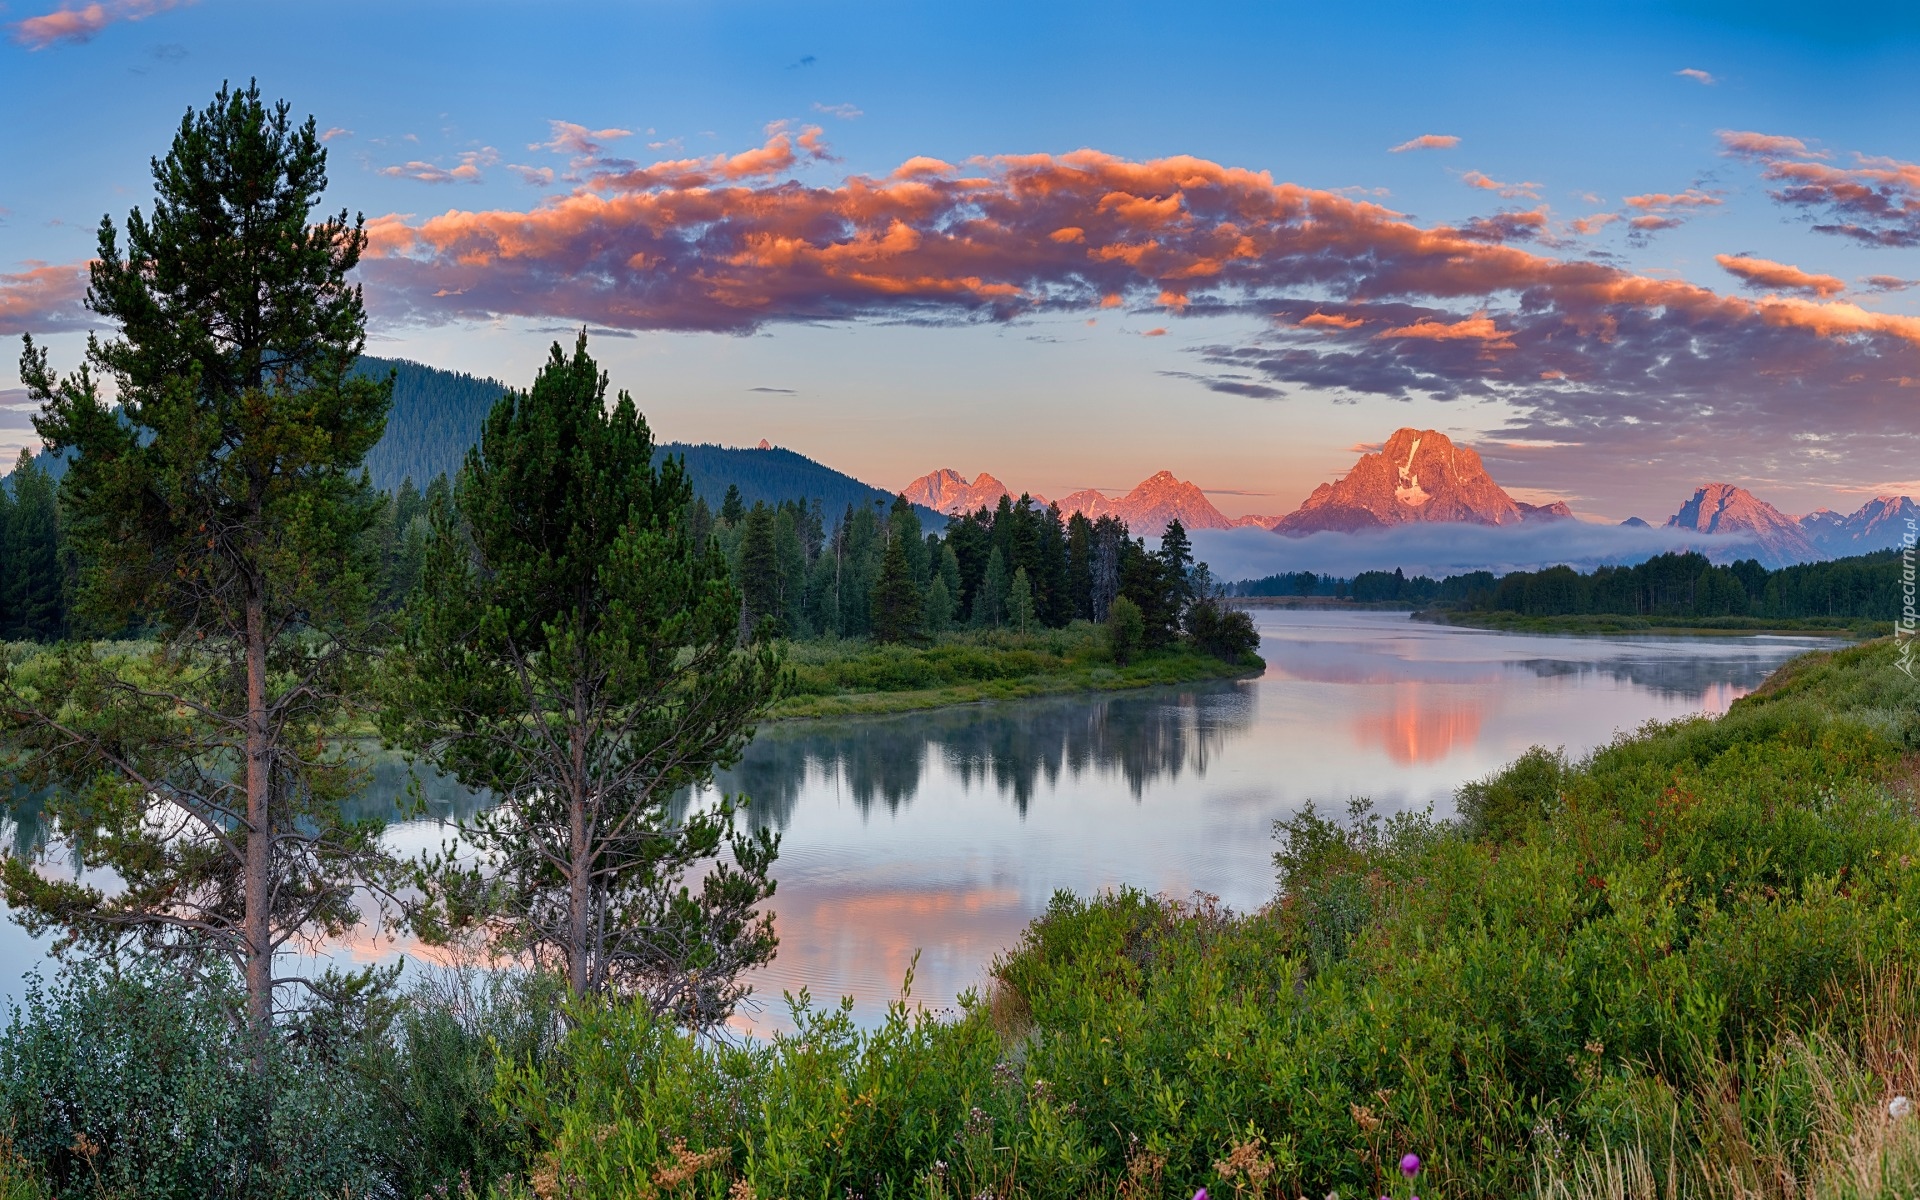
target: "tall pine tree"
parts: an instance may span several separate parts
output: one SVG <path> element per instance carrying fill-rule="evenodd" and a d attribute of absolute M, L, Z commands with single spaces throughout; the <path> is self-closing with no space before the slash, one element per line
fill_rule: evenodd
<path fill-rule="evenodd" d="M 608 991 L 641 996 L 657 1010 L 699 1026 L 722 1019 L 743 991 L 737 977 L 773 953 L 772 921 L 756 908 L 772 891 L 773 834 L 736 834 L 732 801 L 680 812 L 675 799 L 736 759 L 783 676 L 772 648 L 737 649 L 739 601 L 718 548 L 697 544 L 682 522 L 692 491 L 679 458 L 654 466 L 652 433 L 624 391 L 607 407 L 606 380 L 587 353 L 584 332 L 570 357 L 556 345 L 529 392 L 508 394 L 492 411 L 459 479 L 457 505 L 440 505 L 422 581 L 409 605 L 382 720 L 387 737 L 429 755 L 469 787 L 488 789 L 499 802 L 461 827 L 479 861 L 441 861 L 428 873 L 436 935 L 460 925 L 488 930 L 502 948 L 523 951 L 564 973 L 574 994 Z"/>
<path fill-rule="evenodd" d="M 362 680 L 378 504 L 361 483 L 361 462 L 382 431 L 390 387 L 350 373 L 365 341 L 361 293 L 346 281 L 367 240 L 360 221 L 314 211 L 326 184 L 326 154 L 311 118 L 301 126 L 249 86 L 185 116 L 166 156 L 152 161 L 156 195 L 150 216 L 134 209 L 122 232 L 103 217 L 87 303 L 119 333 L 89 343 L 85 366 L 61 379 L 29 338 L 20 374 L 42 409 L 35 426 L 51 448 L 72 454 L 62 491 L 70 535 L 84 568 L 80 598 L 102 628 L 142 625 L 158 637 L 159 651 L 134 663 L 81 644 L 6 679 L 6 733 L 29 754 L 20 773 L 31 783 L 60 785 L 48 805 L 60 828 L 86 832 L 71 845 L 83 867 L 115 871 L 121 886 L 112 893 L 17 857 L 4 863 L 7 902 L 31 928 L 61 928 L 69 939 L 110 946 L 129 939 L 188 963 L 222 955 L 242 972 L 252 1027 L 265 1034 L 278 987 L 315 981 L 275 974 L 275 956 L 294 937 L 348 929 L 362 918 L 353 881 L 382 867 L 377 824 L 346 821 L 339 801 L 358 784 L 352 760 L 337 751 L 343 704 Z M 99 396 L 98 374 L 115 383 L 118 411 Z"/>

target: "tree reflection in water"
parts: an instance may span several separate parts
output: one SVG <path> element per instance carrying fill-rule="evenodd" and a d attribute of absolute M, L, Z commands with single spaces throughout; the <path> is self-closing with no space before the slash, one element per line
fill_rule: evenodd
<path fill-rule="evenodd" d="M 716 779 L 717 788 L 750 797 L 749 818 L 756 824 L 784 828 L 809 781 L 840 788 L 864 814 L 878 804 L 892 813 L 912 802 L 933 760 L 966 787 L 989 786 L 1010 799 L 1023 817 L 1043 783 L 1048 789 L 1091 772 L 1119 775 L 1137 800 L 1150 781 L 1204 773 L 1227 739 L 1252 727 L 1256 690 L 1249 685 L 1226 682 L 1185 688 L 971 706 L 887 717 L 781 723 L 762 728 L 739 764 Z"/>

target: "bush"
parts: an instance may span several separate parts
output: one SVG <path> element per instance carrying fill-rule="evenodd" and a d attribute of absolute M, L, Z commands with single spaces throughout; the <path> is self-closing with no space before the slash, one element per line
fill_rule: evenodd
<path fill-rule="evenodd" d="M 1116 662 L 1122 665 L 1129 663 L 1143 648 L 1145 637 L 1145 621 L 1141 609 L 1129 598 L 1121 595 L 1113 600 L 1105 625 L 1106 638 L 1109 651 Z"/>
<path fill-rule="evenodd" d="M 56 1193 L 190 1200 L 208 1197 L 302 1197 L 371 1193 L 380 1183 L 376 1167 L 388 1140 L 376 1107 L 341 1059 L 279 1043 L 265 1049 L 266 1071 L 257 1075 L 248 1068 L 252 1047 L 241 1020 L 243 998 L 227 979 L 195 986 L 157 966 L 138 966 L 121 974 L 82 964 L 62 972 L 50 991 L 32 977 L 0 1040 L 0 1116 L 10 1128 L 14 1149 Z"/>
<path fill-rule="evenodd" d="M 1456 791 L 1455 806 L 1465 834 L 1478 841 L 1508 842 L 1526 832 L 1530 823 L 1547 819 L 1559 805 L 1562 787 L 1569 773 L 1564 751 L 1533 746 L 1503 770 L 1485 779 L 1466 783 Z"/>

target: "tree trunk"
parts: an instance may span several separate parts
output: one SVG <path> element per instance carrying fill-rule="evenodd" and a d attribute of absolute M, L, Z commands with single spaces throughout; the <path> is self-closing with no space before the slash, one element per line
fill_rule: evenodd
<path fill-rule="evenodd" d="M 247 705 L 245 729 L 247 812 L 248 834 L 245 847 L 244 886 L 245 985 L 247 990 L 249 1023 L 260 1048 L 256 1050 L 256 1066 L 260 1066 L 272 1016 L 271 861 L 273 836 L 270 806 L 271 773 L 266 704 L 266 674 L 267 666 L 264 597 L 258 581 L 252 582 L 247 599 L 245 662 Z"/>
<path fill-rule="evenodd" d="M 589 889 L 591 870 L 583 736 L 577 727 L 571 732 L 572 771 L 569 783 L 570 853 L 568 955 L 568 978 L 570 990 L 574 996 L 585 995 L 589 985 Z"/>

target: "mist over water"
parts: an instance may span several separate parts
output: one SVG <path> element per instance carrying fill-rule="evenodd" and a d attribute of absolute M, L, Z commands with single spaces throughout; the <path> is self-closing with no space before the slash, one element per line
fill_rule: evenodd
<path fill-rule="evenodd" d="M 1445 816 L 1458 783 L 1490 773 L 1535 743 L 1582 753 L 1648 721 L 1723 710 L 1786 659 L 1823 642 L 1801 638 L 1570 638 L 1492 633 L 1419 624 L 1398 613 L 1256 611 L 1268 670 L 1258 680 L 973 706 L 891 717 L 780 723 L 762 728 L 738 765 L 715 780 L 715 790 L 748 797 L 747 820 L 782 833 L 774 908 L 781 945 L 776 961 L 753 978 L 756 995 L 737 1023 L 760 1031 L 785 1027 L 781 992 L 808 988 L 817 1000 L 852 995 L 860 1020 L 876 1021 L 918 955 L 914 999 L 950 1007 L 1061 889 L 1084 893 L 1122 885 L 1179 895 L 1201 890 L 1245 910 L 1272 898 L 1271 824 L 1311 801 L 1326 809 L 1369 796 L 1383 812 L 1430 806 Z M 413 787 L 432 818 L 396 826 L 389 841 L 405 853 L 438 848 L 447 835 L 439 820 L 472 812 L 487 801 L 442 778 L 416 778 L 403 761 L 378 760 L 362 806 L 387 811 Z M 16 996 L 25 972 L 45 962 L 46 941 L 0 925 L 0 994 Z M 369 939 L 334 948 L 333 957 L 358 962 L 393 958 L 402 948 Z M 12 838 L 35 838 L 32 804 L 17 806 Z"/>

